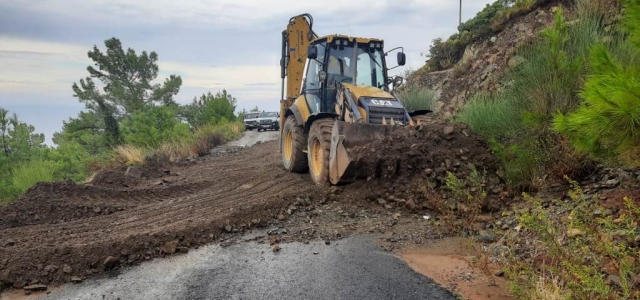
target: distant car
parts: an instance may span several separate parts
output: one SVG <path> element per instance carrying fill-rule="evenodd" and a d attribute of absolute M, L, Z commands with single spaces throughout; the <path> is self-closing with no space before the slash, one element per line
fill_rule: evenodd
<path fill-rule="evenodd" d="M 244 121 L 245 127 L 247 130 L 251 130 L 259 127 L 258 120 L 260 113 L 248 113 L 244 115 Z"/>
<path fill-rule="evenodd" d="M 279 113 L 275 112 L 263 112 L 259 114 L 258 122 L 259 124 L 258 131 L 267 130 L 269 129 L 274 130 L 279 130 L 280 126 L 279 121 Z"/>

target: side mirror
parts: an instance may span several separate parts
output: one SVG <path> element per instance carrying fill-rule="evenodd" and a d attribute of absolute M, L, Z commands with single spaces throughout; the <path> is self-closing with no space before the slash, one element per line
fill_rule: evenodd
<path fill-rule="evenodd" d="M 397 55 L 397 62 L 399 66 L 404 66 L 406 62 L 406 55 L 402 52 L 398 52 Z"/>
<path fill-rule="evenodd" d="M 393 85 L 395 89 L 396 88 L 402 85 L 404 81 L 404 78 L 400 76 L 396 76 L 393 81 Z"/>
<path fill-rule="evenodd" d="M 316 46 L 314 45 L 309 45 L 308 47 L 307 58 L 310 59 L 316 59 L 318 54 L 318 51 Z"/>

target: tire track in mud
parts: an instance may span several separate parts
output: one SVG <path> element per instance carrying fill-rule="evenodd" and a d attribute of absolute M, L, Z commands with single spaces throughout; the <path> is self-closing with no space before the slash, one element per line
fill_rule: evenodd
<path fill-rule="evenodd" d="M 86 277 L 103 272 L 102 262 L 109 256 L 117 257 L 122 265 L 134 264 L 152 257 L 163 256 L 159 249 L 166 242 L 177 239 L 182 246 L 193 246 L 213 241 L 212 237 L 219 236 L 225 225 L 249 224 L 256 219 L 267 220 L 294 201 L 298 195 L 320 194 L 326 192 L 326 188 L 313 185 L 306 175 L 288 173 L 281 166 L 277 142 L 269 142 L 228 154 L 203 159 L 194 164 L 173 164 L 169 166 L 180 180 L 167 186 L 155 186 L 151 182 L 159 178 L 148 179 L 129 189 L 112 186 L 84 185 L 78 186 L 68 183 L 48 184 L 22 198 L 17 202 L 69 203 L 90 207 L 95 204 L 109 204 L 121 206 L 125 208 L 108 214 L 83 216 L 66 221 L 61 214 L 58 220 L 50 220 L 10 227 L 0 226 L 0 281 L 4 281 L 5 287 L 16 282 L 28 283 L 35 280 L 47 284 L 55 284 L 69 280 L 71 276 Z M 44 272 L 43 265 L 70 266 L 73 270 L 70 274 L 60 271 Z M 3 216 L 14 213 L 26 214 L 30 212 L 18 211 L 20 204 L 0 208 L 0 212 Z"/>

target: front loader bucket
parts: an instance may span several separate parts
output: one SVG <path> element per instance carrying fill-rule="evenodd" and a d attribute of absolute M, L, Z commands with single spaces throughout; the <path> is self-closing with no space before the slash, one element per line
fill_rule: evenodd
<path fill-rule="evenodd" d="M 370 166 L 362 166 L 358 157 L 352 157 L 349 151 L 355 147 L 364 147 L 372 141 L 384 138 L 396 130 L 403 130 L 402 126 L 383 125 L 356 123 L 348 123 L 341 121 L 336 121 L 333 127 L 331 139 L 329 167 L 329 178 L 332 184 L 351 182 L 359 178 L 363 178 L 372 175 Z"/>

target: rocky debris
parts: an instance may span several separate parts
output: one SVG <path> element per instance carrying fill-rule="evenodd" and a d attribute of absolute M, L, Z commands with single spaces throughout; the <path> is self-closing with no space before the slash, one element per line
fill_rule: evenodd
<path fill-rule="evenodd" d="M 463 57 L 456 67 L 442 71 L 430 72 L 425 68 L 415 72 L 407 80 L 407 85 L 425 87 L 435 91 L 434 106 L 435 115 L 440 118 L 445 119 L 455 115 L 466 104 L 470 97 L 479 93 L 492 93 L 501 89 L 500 77 L 508 70 L 525 62 L 524 58 L 513 55 L 517 50 L 537 37 L 540 30 L 553 23 L 553 14 L 550 7 L 542 7 L 522 17 L 515 19 L 501 31 L 492 36 L 477 41 L 466 48 Z M 454 71 L 458 69 L 463 71 Z"/>
<path fill-rule="evenodd" d="M 62 269 L 65 274 L 69 274 L 72 273 L 73 269 L 68 265 L 63 265 L 63 269 Z"/>
<path fill-rule="evenodd" d="M 109 256 L 104 260 L 103 265 L 105 270 L 109 270 L 114 268 L 115 267 L 119 264 L 119 259 L 115 257 L 111 256 Z"/>
<path fill-rule="evenodd" d="M 492 243 L 496 242 L 498 238 L 496 234 L 493 232 L 489 230 L 481 230 L 476 238 L 477 240 L 478 241 L 484 243 Z"/>
<path fill-rule="evenodd" d="M 505 273 L 501 268 L 500 270 L 498 270 L 493 274 L 497 277 L 502 277 L 506 274 Z"/>
<path fill-rule="evenodd" d="M 280 251 L 281 249 L 279 245 L 275 245 L 272 249 L 273 252 L 276 253 Z"/>
<path fill-rule="evenodd" d="M 31 292 L 40 291 L 46 291 L 47 289 L 47 285 L 41 284 L 35 284 L 33 285 L 28 285 L 23 287 L 24 290 L 27 291 Z"/>
<path fill-rule="evenodd" d="M 71 282 L 74 283 L 79 283 L 83 281 L 82 278 L 81 278 L 77 276 L 72 276 L 70 279 Z"/>
<path fill-rule="evenodd" d="M 139 167 L 133 166 L 129 166 L 125 172 L 125 176 L 127 176 L 139 179 L 142 177 L 142 172 Z"/>
<path fill-rule="evenodd" d="M 172 254 L 176 253 L 179 242 L 175 240 L 173 241 L 171 241 L 164 244 L 162 248 L 163 253 L 168 254 Z"/>
<path fill-rule="evenodd" d="M 327 240 L 324 241 L 325 245 L 330 245 L 331 243 L 331 241 L 327 239 Z"/>

